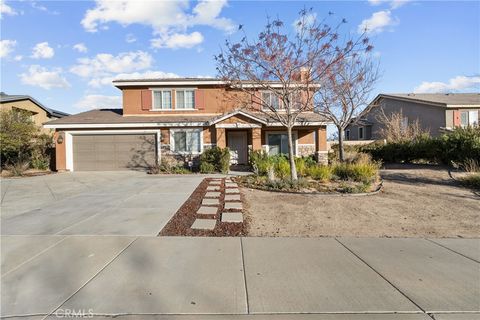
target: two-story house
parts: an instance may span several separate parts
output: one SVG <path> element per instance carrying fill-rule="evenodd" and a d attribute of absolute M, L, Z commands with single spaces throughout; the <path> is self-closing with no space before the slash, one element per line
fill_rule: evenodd
<path fill-rule="evenodd" d="M 58 119 L 70 115 L 64 112 L 52 109 L 47 107 L 32 97 L 28 95 L 10 95 L 0 91 L 0 110 L 4 111 L 8 111 L 19 112 L 27 113 L 35 124 L 40 127 L 47 121 Z M 45 133 L 48 133 L 52 130 L 43 128 Z"/>
<path fill-rule="evenodd" d="M 88 111 L 46 123 L 45 127 L 55 129 L 56 153 L 56 167 L 60 170 L 119 170 L 140 167 L 147 167 L 160 162 L 162 157 L 177 156 L 187 161 L 195 160 L 202 151 L 212 146 L 229 147 L 232 154 L 232 164 L 248 164 L 249 150 L 265 150 L 271 154 L 288 153 L 286 129 L 282 125 L 260 109 L 261 104 L 249 94 L 250 100 L 248 107 L 239 103 L 238 95 L 246 94 L 229 86 L 223 80 L 207 78 L 176 78 L 168 79 L 117 80 L 113 84 L 122 91 L 123 101 L 122 109 L 104 109 Z M 295 155 L 299 156 L 314 155 L 321 161 L 327 161 L 326 127 L 327 123 L 318 113 L 303 113 L 298 117 L 294 132 Z M 253 96 L 262 95 L 263 100 L 270 99 L 272 105 L 282 108 L 278 98 L 271 93 L 251 85 Z"/>
<path fill-rule="evenodd" d="M 380 133 L 383 126 L 380 115 L 384 114 L 388 117 L 394 113 L 401 113 L 403 117 L 402 123 L 405 127 L 417 120 L 424 131 L 428 131 L 433 136 L 437 136 L 444 132 L 451 130 L 455 127 L 478 126 L 480 113 L 480 93 L 474 93 L 416 94 L 414 92 L 407 94 L 379 94 L 371 103 L 371 107 L 365 112 L 360 115 L 357 121 L 348 126 L 345 131 L 345 140 L 372 140 L 383 139 Z"/>

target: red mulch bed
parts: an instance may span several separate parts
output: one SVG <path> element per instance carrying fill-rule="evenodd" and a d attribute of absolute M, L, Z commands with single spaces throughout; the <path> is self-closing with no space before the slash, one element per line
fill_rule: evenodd
<path fill-rule="evenodd" d="M 221 210 L 218 210 L 216 214 L 212 215 L 198 215 L 196 212 L 200 207 L 208 186 L 211 181 L 216 179 L 209 178 L 205 178 L 199 185 L 182 206 L 175 214 L 172 218 L 160 232 L 158 236 L 213 236 L 217 237 L 234 236 L 247 236 L 247 222 L 244 214 L 244 223 L 231 223 L 221 222 Z M 196 218 L 215 218 L 217 221 L 214 230 L 204 230 L 190 229 Z M 224 180 L 220 180 L 220 195 L 219 200 L 220 204 L 219 208 L 223 208 L 224 203 L 225 187 Z M 242 194 L 240 198 L 244 198 Z"/>

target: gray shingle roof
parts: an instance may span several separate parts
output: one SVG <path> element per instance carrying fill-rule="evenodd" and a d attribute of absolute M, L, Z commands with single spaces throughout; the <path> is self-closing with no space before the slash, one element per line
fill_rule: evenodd
<path fill-rule="evenodd" d="M 425 94 L 403 93 L 405 94 L 380 94 L 379 97 L 388 97 L 395 98 L 408 99 L 413 101 L 433 103 L 440 104 L 445 106 L 450 105 L 480 105 L 480 93 L 447 93 Z"/>
<path fill-rule="evenodd" d="M 47 115 L 62 118 L 60 117 L 68 116 L 69 114 L 61 111 L 49 108 L 45 106 L 38 101 L 32 97 L 28 95 L 9 95 L 3 92 L 0 92 L 0 103 L 7 102 L 12 102 L 24 100 L 29 100 L 31 101 L 47 112 Z"/>

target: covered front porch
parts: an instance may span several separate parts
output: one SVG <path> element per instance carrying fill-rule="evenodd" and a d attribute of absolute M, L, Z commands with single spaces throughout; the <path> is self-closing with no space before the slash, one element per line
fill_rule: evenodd
<path fill-rule="evenodd" d="M 232 165 L 247 165 L 249 162 L 249 150 L 264 150 L 271 155 L 284 154 L 288 154 L 288 141 L 286 128 L 276 123 L 269 123 L 260 118 L 255 117 L 250 114 L 238 112 L 222 119 L 213 124 L 211 128 L 215 135 L 216 145 L 222 148 L 228 147 L 231 151 L 232 156 L 231 161 Z M 302 124 L 293 128 L 293 134 L 294 154 L 297 156 L 315 156 L 318 162 L 323 163 L 327 161 L 326 125 L 302 123 Z"/>

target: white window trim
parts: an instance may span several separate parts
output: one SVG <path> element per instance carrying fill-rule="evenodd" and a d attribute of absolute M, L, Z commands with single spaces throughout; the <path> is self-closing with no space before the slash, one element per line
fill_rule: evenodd
<path fill-rule="evenodd" d="M 266 93 L 270 94 L 270 101 L 268 102 L 271 102 L 272 96 L 277 98 L 278 102 L 278 109 L 276 109 L 274 110 L 281 111 L 286 109 L 283 106 L 282 108 L 282 103 L 279 98 L 278 95 L 277 97 L 273 91 L 265 90 L 261 90 L 259 91 L 262 97 L 261 96 L 261 101 L 264 102 L 263 99 L 263 94 Z M 265 106 L 263 102 L 261 107 L 263 111 L 271 111 L 271 108 Z"/>
<path fill-rule="evenodd" d="M 170 111 L 174 110 L 173 99 L 173 89 L 151 89 L 152 93 L 152 105 L 151 110 L 156 111 Z M 163 92 L 170 92 L 171 96 L 171 108 L 169 109 L 161 107 L 162 108 L 155 108 L 155 92 L 162 92 L 162 97 L 161 106 L 163 106 Z"/>
<path fill-rule="evenodd" d="M 191 128 L 185 129 L 181 128 L 171 129 L 169 130 L 170 140 L 170 151 L 176 154 L 200 154 L 202 153 L 204 148 L 203 139 L 203 128 Z M 175 149 L 174 133 L 177 132 L 200 132 L 200 151 L 198 152 L 187 152 L 189 151 L 181 152 L 176 152 Z"/>
<path fill-rule="evenodd" d="M 196 88 L 174 88 L 175 96 L 175 102 L 174 109 L 178 111 L 190 111 L 197 110 L 195 104 L 195 92 Z M 179 91 L 193 91 L 193 95 L 194 99 L 193 104 L 193 108 L 177 108 L 177 92 Z M 184 106 L 185 104 L 185 95 L 184 93 Z"/>
<path fill-rule="evenodd" d="M 266 144 L 264 145 L 267 153 L 269 153 L 269 151 L 268 136 L 272 134 L 287 134 L 287 131 L 266 131 L 265 134 L 265 140 Z M 295 145 L 295 154 L 293 155 L 297 156 L 298 154 L 298 145 L 299 147 L 298 138 L 298 134 L 297 130 L 293 130 L 295 131 L 292 131 L 293 138 Z"/>
<path fill-rule="evenodd" d="M 134 134 L 153 133 L 156 135 L 157 151 L 157 160 L 159 164 L 161 161 L 161 130 L 90 130 L 86 131 L 65 131 L 65 137 L 64 144 L 65 142 L 66 162 L 66 170 L 70 171 L 74 171 L 73 158 L 73 136 L 78 135 L 89 135 L 93 134 L 97 135 L 118 134 Z"/>
<path fill-rule="evenodd" d="M 364 126 L 360 126 L 359 128 L 358 126 L 358 140 L 365 140 L 365 128 Z M 362 133 L 363 137 L 360 137 L 360 129 L 362 129 L 363 135 Z"/>

